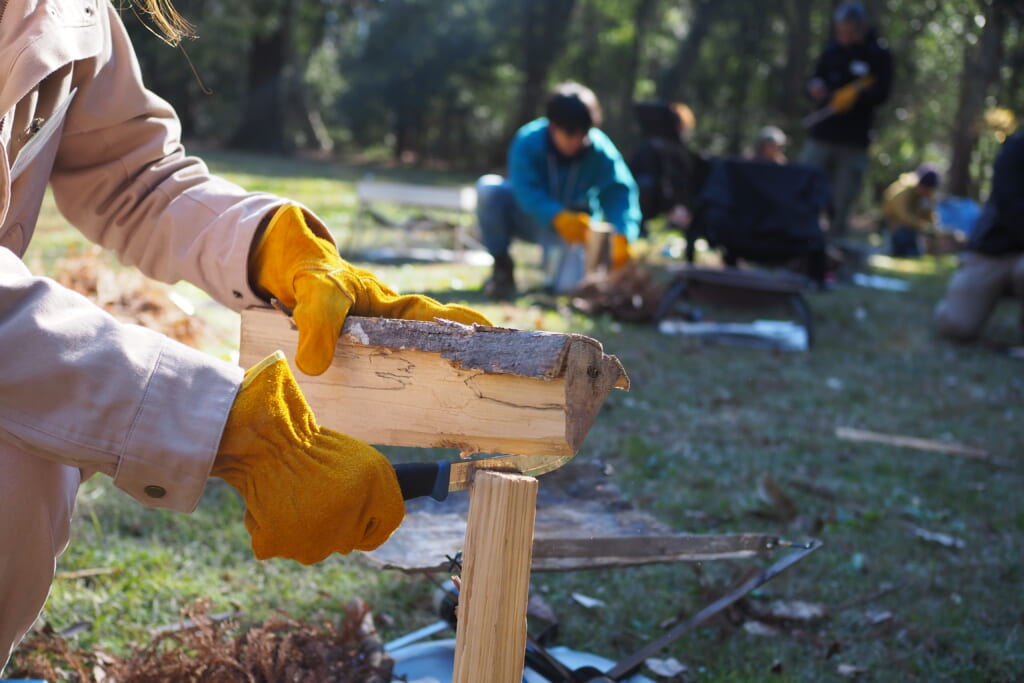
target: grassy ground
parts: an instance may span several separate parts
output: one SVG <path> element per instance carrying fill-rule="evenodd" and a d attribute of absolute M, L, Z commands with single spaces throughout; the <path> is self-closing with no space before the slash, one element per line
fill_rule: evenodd
<path fill-rule="evenodd" d="M 840 665 L 857 668 L 863 680 L 1024 680 L 1024 510 L 1021 447 L 1024 442 L 1024 366 L 997 349 L 1016 342 L 1015 312 L 1007 306 L 991 322 L 983 345 L 956 347 L 935 339 L 930 328 L 930 310 L 941 294 L 952 263 L 926 260 L 882 273 L 908 279 L 911 291 L 896 293 L 849 287 L 809 296 L 816 323 L 816 347 L 811 353 L 784 353 L 701 345 L 651 329 L 539 306 L 528 296 L 511 305 L 489 305 L 477 293 L 486 268 L 442 265 L 370 266 L 395 286 L 479 306 L 499 324 L 584 333 L 598 338 L 623 361 L 633 381 L 634 391 L 613 393 L 578 458 L 611 464 L 627 497 L 680 530 L 714 533 L 756 531 L 823 539 L 826 547 L 755 593 L 748 605 L 766 608 L 777 600 L 821 603 L 829 615 L 813 622 L 784 625 L 775 635 L 758 635 L 721 620 L 681 638 L 662 653 L 688 665 L 690 679 L 716 681 L 838 679 Z M 89 622 L 74 638 L 78 645 L 122 652 L 149 638 L 153 628 L 176 622 L 179 608 L 204 595 L 213 598 L 215 611 L 240 611 L 257 620 L 279 608 L 304 619 L 335 615 L 354 596 L 370 601 L 389 638 L 433 621 L 430 580 L 368 570 L 358 557 L 334 557 L 312 568 L 285 561 L 256 562 L 251 558 L 239 500 L 227 486 L 213 480 L 197 512 L 188 516 L 144 509 L 99 477 L 81 491 L 71 545 L 58 570 L 110 569 L 110 574 L 57 580 L 43 617 L 58 630 Z M 561 644 L 617 659 L 659 636 L 666 618 L 693 613 L 753 564 L 719 562 L 533 576 L 533 586 L 561 617 Z M 271 160 L 218 153 L 208 156 L 214 169 L 248 186 L 292 196 L 316 209 L 345 239 L 355 205 L 352 183 L 369 169 L 310 162 Z M 996 462 L 837 440 L 837 425 L 960 442 L 988 450 Z M 50 208 L 28 259 L 43 268 L 75 238 Z M 758 491 L 767 474 L 795 504 L 796 518 L 780 522 Z M 237 323 L 233 314 L 205 306 L 221 335 L 214 352 L 229 355 Z M 466 181 L 456 177 L 372 169 L 378 177 L 435 182 Z M 915 527 L 963 539 L 963 548 L 952 548 L 914 536 Z M 574 591 L 601 598 L 607 606 L 590 612 L 570 599 Z M 523 251 L 523 263 L 537 260 L 534 251 Z M 540 276 L 523 266 L 531 282 Z"/>

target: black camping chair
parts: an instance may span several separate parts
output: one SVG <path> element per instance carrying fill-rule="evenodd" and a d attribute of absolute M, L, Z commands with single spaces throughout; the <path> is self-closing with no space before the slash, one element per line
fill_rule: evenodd
<path fill-rule="evenodd" d="M 826 239 L 818 220 L 831 199 L 826 176 L 816 168 L 799 165 L 781 165 L 758 161 L 723 159 L 712 161 L 710 173 L 702 193 L 702 209 L 688 237 L 688 251 L 696 237 L 704 237 L 712 247 L 721 251 L 727 268 L 721 269 L 687 267 L 678 271 L 666 289 L 655 317 L 657 323 L 671 317 L 700 318 L 697 305 L 724 306 L 752 310 L 787 309 L 805 330 L 808 349 L 814 340 L 811 312 L 801 292 L 811 284 L 824 285 L 826 270 Z M 740 259 L 765 266 L 790 266 L 799 262 L 802 274 L 737 268 Z"/>
<path fill-rule="evenodd" d="M 820 169 L 798 164 L 782 165 L 752 160 L 720 159 L 712 162 L 710 173 L 702 193 L 702 210 L 697 231 L 714 248 L 721 250 L 726 264 L 734 267 L 741 259 L 760 265 L 779 266 L 798 260 L 802 261 L 805 274 L 819 285 L 824 283 L 826 266 L 826 238 L 820 224 L 820 217 L 831 201 L 829 184 L 825 175 Z"/>

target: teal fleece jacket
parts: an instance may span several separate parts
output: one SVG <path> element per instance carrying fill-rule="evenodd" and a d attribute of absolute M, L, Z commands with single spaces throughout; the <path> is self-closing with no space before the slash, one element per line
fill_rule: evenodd
<path fill-rule="evenodd" d="M 640 213 L 637 186 L 618 149 L 600 129 L 592 128 L 589 133 L 590 144 L 576 157 L 569 159 L 558 153 L 549 139 L 547 118 L 539 118 L 520 128 L 511 145 L 508 157 L 509 176 L 515 198 L 521 209 L 542 225 L 551 227 L 554 216 L 562 210 L 584 211 L 595 219 L 608 222 L 631 242 L 639 236 Z"/>

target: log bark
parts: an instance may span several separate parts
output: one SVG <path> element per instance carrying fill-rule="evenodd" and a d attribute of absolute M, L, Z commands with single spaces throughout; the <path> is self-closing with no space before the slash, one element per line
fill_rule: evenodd
<path fill-rule="evenodd" d="M 481 452 L 553 456 L 576 454 L 612 387 L 627 389 L 630 384 L 619 360 L 604 353 L 599 341 L 583 336 L 433 322 L 350 317 L 343 328 L 332 366 L 321 376 L 310 377 L 292 368 L 308 402 L 322 425 L 374 444 L 421 447 L 456 447 L 465 455 Z M 293 360 L 299 337 L 287 317 L 272 309 L 249 309 L 242 314 L 240 363 L 247 368 L 279 348 Z"/>

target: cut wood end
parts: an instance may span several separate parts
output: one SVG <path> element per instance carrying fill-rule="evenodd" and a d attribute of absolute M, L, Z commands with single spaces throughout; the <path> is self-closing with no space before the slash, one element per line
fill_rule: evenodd
<path fill-rule="evenodd" d="M 624 368 L 618 358 L 604 353 L 601 344 L 589 338 L 576 336 L 567 354 L 566 377 L 566 441 L 573 452 L 578 451 L 595 420 L 611 388 L 629 389 L 630 384 Z"/>

